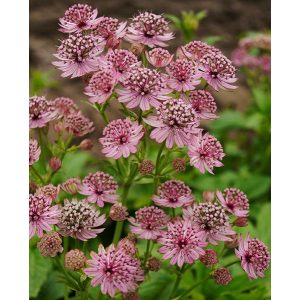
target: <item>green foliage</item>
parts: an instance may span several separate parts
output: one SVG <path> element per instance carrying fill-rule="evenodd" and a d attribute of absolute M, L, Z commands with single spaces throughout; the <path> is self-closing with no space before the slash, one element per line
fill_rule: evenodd
<path fill-rule="evenodd" d="M 57 82 L 52 79 L 51 76 L 51 72 L 42 72 L 38 70 L 31 70 L 30 75 L 30 95 L 36 95 L 40 93 L 42 91 L 49 88 L 53 88 L 57 87 Z"/>

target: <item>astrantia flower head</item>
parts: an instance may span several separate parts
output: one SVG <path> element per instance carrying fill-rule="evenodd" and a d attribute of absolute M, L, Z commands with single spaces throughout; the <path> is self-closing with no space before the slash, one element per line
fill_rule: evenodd
<path fill-rule="evenodd" d="M 159 250 L 159 252 L 164 254 L 162 259 L 171 259 L 170 262 L 172 265 L 177 264 L 180 268 L 185 263 L 191 264 L 206 252 L 202 249 L 208 244 L 205 241 L 204 234 L 188 220 L 177 219 L 173 222 L 168 222 L 168 230 L 163 232 L 162 237 L 158 239 L 158 242 L 163 245 Z"/>
<path fill-rule="evenodd" d="M 64 265 L 67 270 L 76 271 L 80 270 L 81 269 L 85 266 L 86 260 L 87 260 L 84 254 L 81 250 L 77 249 L 72 249 L 65 254 L 64 259 Z"/>
<path fill-rule="evenodd" d="M 196 204 L 183 210 L 184 219 L 193 221 L 192 222 L 197 225 L 197 226 L 200 231 L 204 232 L 206 240 L 211 244 L 216 245 L 218 241 L 229 241 L 232 239 L 228 236 L 235 233 L 231 228 L 229 224 L 229 219 L 225 212 L 223 208 L 215 203 L 210 202 L 208 203 L 204 203 Z"/>
<path fill-rule="evenodd" d="M 99 19 L 96 19 L 98 11 L 90 6 L 86 4 L 74 4 L 65 12 L 64 17 L 63 17 L 59 19 L 61 28 L 59 30 L 65 33 L 69 33 L 78 32 L 91 29 L 92 28 L 97 24 L 98 20 Z"/>
<path fill-rule="evenodd" d="M 221 52 L 220 50 L 201 41 L 192 41 L 185 45 L 186 46 L 181 47 L 181 49 L 183 52 L 183 54 L 188 58 L 197 61 L 200 59 L 206 54 L 210 52 L 218 53 L 222 53 Z"/>
<path fill-rule="evenodd" d="M 138 259 L 125 253 L 122 248 L 115 248 L 112 244 L 106 251 L 101 244 L 97 253 L 91 252 L 92 259 L 87 261 L 88 267 L 84 271 L 88 276 L 93 277 L 91 284 L 93 286 L 101 286 L 101 292 L 104 294 L 109 294 L 112 298 L 118 290 L 124 293 L 135 290 L 137 287 L 137 282 L 142 281 L 144 278 L 140 263 Z"/>
<path fill-rule="evenodd" d="M 84 241 L 94 238 L 105 229 L 103 228 L 99 228 L 105 221 L 105 215 L 99 216 L 100 212 L 91 204 L 84 200 L 79 201 L 75 199 L 70 200 L 64 199 L 64 205 L 61 209 L 61 214 L 58 225 L 60 229 L 60 233 L 64 236 L 70 236 L 78 239 Z"/>
<path fill-rule="evenodd" d="M 199 66 L 200 76 L 206 80 L 208 84 L 218 91 L 220 89 L 234 89 L 237 87 L 232 84 L 238 81 L 235 74 L 236 70 L 231 61 L 221 53 L 209 52 L 202 57 L 199 61 Z"/>
<path fill-rule="evenodd" d="M 191 204 L 194 200 L 191 189 L 187 186 L 181 181 L 177 180 L 168 180 L 158 187 L 158 195 L 154 195 L 152 199 L 155 203 L 155 204 L 166 207 L 170 207 L 174 208 L 178 207 L 187 206 Z"/>
<path fill-rule="evenodd" d="M 127 237 L 126 237 L 122 239 L 118 242 L 118 243 L 117 247 L 122 249 L 127 255 L 131 255 L 132 256 L 136 255 L 137 252 L 136 243 L 132 240 Z"/>
<path fill-rule="evenodd" d="M 111 95 L 116 82 L 115 77 L 114 79 L 113 71 L 108 67 L 102 67 L 95 73 L 94 73 L 90 80 L 88 85 L 85 89 L 85 94 L 89 96 L 89 101 L 93 103 L 97 103 L 101 104 L 105 102 Z"/>
<path fill-rule="evenodd" d="M 162 233 L 162 229 L 166 226 L 169 218 L 164 212 L 164 211 L 154 206 L 147 207 L 141 208 L 135 212 L 135 218 L 130 218 L 128 219 L 132 225 L 130 225 L 130 229 L 132 233 L 136 234 L 142 239 L 152 240 L 156 240 Z"/>
<path fill-rule="evenodd" d="M 250 279 L 255 279 L 259 277 L 264 277 L 264 272 L 268 269 L 270 261 L 270 254 L 268 250 L 266 245 L 261 241 L 257 239 L 251 239 L 249 235 L 244 239 L 241 236 L 239 243 L 239 247 L 235 251 L 237 257 L 241 259 L 241 265 L 247 274 Z"/>
<path fill-rule="evenodd" d="M 33 139 L 30 139 L 29 144 L 29 164 L 30 166 L 34 164 L 37 160 L 38 162 L 41 153 L 41 149 L 38 144 L 37 140 Z"/>
<path fill-rule="evenodd" d="M 85 35 L 81 33 L 74 34 L 70 34 L 69 37 L 61 41 L 61 45 L 57 48 L 57 53 L 53 55 L 60 60 L 52 63 L 63 72 L 61 76 L 66 77 L 71 76 L 71 78 L 79 77 L 93 71 L 97 71 L 98 67 L 97 57 L 103 50 L 103 49 L 99 41 L 95 36 L 91 35 Z"/>
<path fill-rule="evenodd" d="M 48 196 L 50 197 L 52 201 L 56 199 L 59 193 L 59 191 L 60 189 L 58 185 L 57 187 L 51 184 L 47 184 L 49 185 L 46 185 L 37 189 L 36 194 L 37 195 L 43 195 Z"/>
<path fill-rule="evenodd" d="M 111 208 L 109 214 L 110 218 L 115 221 L 122 221 L 126 220 L 128 215 L 127 208 L 128 207 L 124 206 L 120 203 L 115 203 Z"/>
<path fill-rule="evenodd" d="M 136 153 L 138 144 L 144 133 L 143 128 L 138 122 L 134 122 L 127 118 L 125 119 L 118 119 L 111 122 L 104 128 L 103 132 L 103 136 L 99 140 L 103 147 L 102 151 L 107 157 L 111 157 L 117 159 L 121 157 L 128 157 L 132 153 Z"/>
<path fill-rule="evenodd" d="M 205 254 L 201 255 L 199 259 L 206 267 L 210 267 L 218 263 L 218 261 L 217 252 L 215 250 L 211 249 L 206 249 L 205 252 Z"/>
<path fill-rule="evenodd" d="M 42 256 L 47 256 L 54 257 L 59 253 L 63 252 L 62 241 L 62 239 L 61 238 L 57 232 L 51 232 L 43 235 L 41 239 L 37 244 L 37 248 L 38 248 Z"/>
<path fill-rule="evenodd" d="M 57 205 L 51 206 L 52 200 L 49 196 L 42 194 L 38 195 L 34 195 L 30 194 L 29 197 L 29 237 L 32 238 L 36 233 L 40 238 L 43 234 L 43 231 L 49 231 L 52 229 L 51 226 L 53 224 L 57 224 L 60 213 L 59 209 Z"/>
<path fill-rule="evenodd" d="M 94 129 L 93 122 L 81 114 L 81 111 L 77 113 L 71 114 L 65 117 L 64 120 L 64 126 L 67 131 L 75 136 L 76 136 L 80 137 L 92 132 Z"/>
<path fill-rule="evenodd" d="M 122 103 L 126 103 L 128 108 L 140 107 L 143 111 L 148 110 L 152 107 L 156 107 L 156 108 L 160 105 L 161 101 L 170 98 L 166 95 L 171 91 L 166 88 L 166 84 L 164 78 L 160 73 L 155 70 L 146 68 L 133 68 L 128 74 L 126 78 L 122 83 L 123 89 L 118 89 L 116 90 L 119 95 L 118 101 Z"/>
<path fill-rule="evenodd" d="M 202 90 L 196 90 L 198 91 L 193 91 L 189 94 L 189 98 L 192 106 L 196 112 L 199 119 L 201 119 L 212 120 L 217 118 L 216 114 L 217 107 L 216 103 L 213 97 L 208 91 Z"/>
<path fill-rule="evenodd" d="M 150 64 L 157 68 L 162 68 L 167 66 L 172 60 L 174 55 L 171 55 L 169 51 L 165 49 L 161 48 L 155 48 L 148 52 L 146 52 L 146 57 Z"/>
<path fill-rule="evenodd" d="M 126 33 L 126 22 L 119 22 L 119 19 L 103 16 L 99 18 L 99 21 L 97 25 L 93 31 L 92 34 L 98 37 L 100 37 L 100 42 L 106 44 L 107 47 L 112 48 L 118 47 L 122 39 Z"/>
<path fill-rule="evenodd" d="M 161 47 L 166 47 L 167 45 L 165 42 L 170 40 L 174 38 L 173 33 L 169 32 L 169 27 L 168 22 L 164 19 L 162 15 L 157 15 L 153 13 L 145 12 L 141 13 L 132 19 L 132 22 L 128 28 L 128 32 L 126 35 L 127 40 L 133 43 L 138 43 L 146 45 L 150 47 L 160 46 Z"/>
<path fill-rule="evenodd" d="M 32 128 L 40 128 L 46 126 L 50 121 L 54 120 L 57 116 L 57 112 L 55 108 L 52 104 L 51 102 L 47 101 L 45 97 L 44 96 L 38 97 L 40 96 L 34 96 L 30 98 L 29 99 L 29 127 Z"/>
<path fill-rule="evenodd" d="M 144 175 L 151 174 L 155 168 L 155 167 L 154 163 L 150 160 L 143 160 L 139 165 L 138 169 L 141 174 Z"/>
<path fill-rule="evenodd" d="M 221 161 L 225 155 L 223 151 L 223 148 L 219 141 L 213 136 L 208 133 L 203 134 L 203 132 L 200 132 L 198 137 L 192 140 L 188 145 L 188 150 L 189 148 L 188 154 L 190 158 L 190 164 L 198 169 L 201 173 L 205 173 L 205 170 L 212 174 L 214 167 L 220 167 L 224 165 L 221 162 Z"/>
<path fill-rule="evenodd" d="M 149 270 L 154 272 L 158 272 L 160 270 L 161 264 L 161 260 L 157 259 L 159 258 L 154 257 L 150 257 L 147 261 L 147 264 L 146 264 Z"/>
<path fill-rule="evenodd" d="M 232 281 L 232 277 L 230 271 L 226 268 L 219 268 L 213 273 L 213 277 L 216 283 L 220 285 L 227 285 Z"/>
<path fill-rule="evenodd" d="M 87 196 L 87 200 L 93 203 L 97 203 L 98 206 L 102 207 L 104 206 L 104 202 L 115 203 L 118 197 L 116 193 L 118 186 L 115 180 L 110 175 L 99 171 L 95 173 L 91 173 L 85 177 L 82 181 L 82 185 L 80 189 L 80 193 Z"/>
<path fill-rule="evenodd" d="M 59 186 L 62 188 L 63 192 L 64 191 L 67 193 L 74 195 L 78 192 L 80 188 L 81 182 L 79 177 L 74 177 L 76 178 L 70 178 Z"/>
<path fill-rule="evenodd" d="M 54 100 L 54 105 L 59 115 L 62 117 L 79 112 L 79 109 L 72 99 L 65 97 L 59 97 Z"/>
<path fill-rule="evenodd" d="M 151 116 L 143 120 L 148 124 L 156 128 L 152 131 L 150 137 L 160 143 L 164 142 L 166 140 L 166 148 L 172 148 L 175 143 L 178 147 L 182 147 L 190 143 L 193 138 L 199 133 L 200 129 L 196 127 L 198 126 L 196 119 L 196 114 L 191 105 L 187 103 L 181 99 L 172 99 L 164 101 L 157 110 L 157 116 Z"/>
<path fill-rule="evenodd" d="M 248 215 L 249 211 L 249 201 L 246 195 L 240 190 L 236 188 L 226 188 L 222 194 L 219 190 L 216 194 L 218 198 L 219 201 L 223 207 L 234 215 L 238 217 L 245 217 Z"/>
<path fill-rule="evenodd" d="M 186 160 L 183 158 L 175 158 L 172 162 L 172 166 L 175 171 L 179 173 L 184 172 L 186 168 Z"/>
<path fill-rule="evenodd" d="M 196 86 L 200 84 L 200 78 L 201 76 L 194 63 L 184 58 L 179 58 L 175 61 L 171 62 L 169 66 L 166 69 L 169 75 L 168 82 L 169 87 L 177 91 L 181 91 L 185 92 L 187 91 L 194 90 Z"/>
<path fill-rule="evenodd" d="M 107 53 L 105 57 L 105 61 L 111 64 L 111 68 L 114 73 L 114 78 L 115 76 L 116 80 L 123 81 L 126 77 L 128 73 L 133 67 L 139 65 L 138 60 L 136 56 L 131 52 L 129 50 L 123 49 L 113 49 L 115 50 L 110 49 Z M 101 59 L 100 62 L 105 63 Z"/>

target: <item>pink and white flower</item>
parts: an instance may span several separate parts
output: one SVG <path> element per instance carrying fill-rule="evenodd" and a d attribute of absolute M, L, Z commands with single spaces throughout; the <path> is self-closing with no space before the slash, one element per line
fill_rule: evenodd
<path fill-rule="evenodd" d="M 249 201 L 246 195 L 240 190 L 236 188 L 227 188 L 222 193 L 219 191 L 216 192 L 217 197 L 222 206 L 228 211 L 232 213 L 234 215 L 238 217 L 247 217 L 249 213 Z"/>
<path fill-rule="evenodd" d="M 158 240 L 159 243 L 163 245 L 158 251 L 163 254 L 163 259 L 170 259 L 170 262 L 172 265 L 177 264 L 181 268 L 184 263 L 192 264 L 192 263 L 200 258 L 200 256 L 205 254 L 203 247 L 207 246 L 207 242 L 205 242 L 205 237 L 203 232 L 199 231 L 197 227 L 192 224 L 189 220 L 176 219 L 172 222 L 169 222 L 167 231 L 164 231 L 162 235 Z"/>
<path fill-rule="evenodd" d="M 196 114 L 192 106 L 181 99 L 170 99 L 165 101 L 158 107 L 157 112 L 157 116 L 150 116 L 143 120 L 148 124 L 156 128 L 151 132 L 150 137 L 155 140 L 159 143 L 166 141 L 166 147 L 171 149 L 175 143 L 178 147 L 182 147 L 188 144 L 199 134 L 200 130 L 197 126 Z"/>
<path fill-rule="evenodd" d="M 157 68 L 162 68 L 167 66 L 172 60 L 174 55 L 171 55 L 169 51 L 165 49 L 161 48 L 155 48 L 147 52 L 145 52 L 146 57 L 150 64 Z"/>
<path fill-rule="evenodd" d="M 60 234 L 64 236 L 70 236 L 73 238 L 85 241 L 89 239 L 95 238 L 98 234 L 104 231 L 104 228 L 99 228 L 106 220 L 105 216 L 104 214 L 100 216 L 100 212 L 91 204 L 84 200 L 79 201 L 76 199 L 69 200 L 65 199 L 64 202 L 64 206 L 60 209 L 61 213 L 59 221 L 58 226 L 60 230 Z"/>
<path fill-rule="evenodd" d="M 171 91 L 166 87 L 166 83 L 164 77 L 160 73 L 155 70 L 146 68 L 133 68 L 128 74 L 126 78 L 122 83 L 123 89 L 117 89 L 116 91 L 119 95 L 118 101 L 122 103 L 126 103 L 127 108 L 134 108 L 139 106 L 143 111 L 149 110 L 152 106 L 156 108 L 160 105 L 161 101 L 170 98 L 166 95 Z"/>
<path fill-rule="evenodd" d="M 103 47 L 98 39 L 94 36 L 89 34 L 75 33 L 76 34 L 71 34 L 65 39 L 61 41 L 61 45 L 57 48 L 57 53 L 53 55 L 59 60 L 55 62 L 54 60 L 53 65 L 63 72 L 61 76 L 66 77 L 71 76 L 71 78 L 80 77 L 88 73 L 93 71 L 97 71 L 98 67 L 98 63 L 97 58 L 102 51 L 103 51 Z"/>
<path fill-rule="evenodd" d="M 52 200 L 49 196 L 42 194 L 38 195 L 34 195 L 30 194 L 29 197 L 29 237 L 32 238 L 36 233 L 40 238 L 43 234 L 43 231 L 52 231 L 51 225 L 58 223 L 60 214 L 60 211 L 57 205 L 51 206 Z"/>
<path fill-rule="evenodd" d="M 226 214 L 223 208 L 215 203 L 210 202 L 195 204 L 183 210 L 183 215 L 185 220 L 189 220 L 193 222 L 197 226 L 200 231 L 204 233 L 205 238 L 210 244 L 217 245 L 218 241 L 231 241 L 231 235 L 236 234 L 231 228 L 229 224 L 229 218 Z"/>
<path fill-rule="evenodd" d="M 154 206 L 147 207 L 141 208 L 135 212 L 135 218 L 131 217 L 127 219 L 132 225 L 129 226 L 132 233 L 138 235 L 140 239 L 155 240 L 162 235 L 162 229 L 166 226 L 169 219 L 168 215 L 166 215 L 164 211 Z"/>
<path fill-rule="evenodd" d="M 72 99 L 65 97 L 58 97 L 53 101 L 54 103 L 54 105 L 59 115 L 62 117 L 79 112 L 79 108 L 78 107 Z"/>
<path fill-rule="evenodd" d="M 268 269 L 270 262 L 270 254 L 268 250 L 266 245 L 261 241 L 257 239 L 251 239 L 249 233 L 245 239 L 240 237 L 238 249 L 235 249 L 236 256 L 241 260 L 241 265 L 247 274 L 250 279 L 255 279 L 260 277 L 264 277 L 264 272 Z"/>
<path fill-rule="evenodd" d="M 132 153 L 137 153 L 137 146 L 140 140 L 144 134 L 143 130 L 143 126 L 136 121 L 132 121 L 128 118 L 124 119 L 119 119 L 111 121 L 103 130 L 103 136 L 99 140 L 103 147 L 102 151 L 107 157 L 111 157 L 117 159 L 121 157 L 128 157 Z"/>
<path fill-rule="evenodd" d="M 226 57 L 223 54 L 214 52 L 209 52 L 202 57 L 199 61 L 198 66 L 200 72 L 200 76 L 206 80 L 208 84 L 218 91 L 220 89 L 233 89 L 238 88 L 232 84 L 237 81 L 236 74 L 236 70 L 231 61 Z"/>
<path fill-rule="evenodd" d="M 171 62 L 169 66 L 166 69 L 169 75 L 168 82 L 168 86 L 173 89 L 177 91 L 181 91 L 185 92 L 187 91 L 194 90 L 196 86 L 200 84 L 200 80 L 201 74 L 197 69 L 194 63 L 184 58 L 177 58 L 175 61 Z"/>
<path fill-rule="evenodd" d="M 165 207 L 170 207 L 174 208 L 179 207 L 191 205 L 194 200 L 191 189 L 182 182 L 183 181 L 177 180 L 168 180 L 158 187 L 158 195 L 154 195 L 152 198 L 155 203 L 156 204 Z"/>
<path fill-rule="evenodd" d="M 34 194 L 39 195 L 49 196 L 53 202 L 56 198 L 57 198 L 60 191 L 60 187 L 58 186 L 54 186 L 53 184 L 50 184 L 43 186 L 37 189 L 36 193 Z"/>
<path fill-rule="evenodd" d="M 127 29 L 127 33 L 125 37 L 129 42 L 133 43 L 137 43 L 146 45 L 152 48 L 156 46 L 165 47 L 167 46 L 166 42 L 174 38 L 173 33 L 169 32 L 169 27 L 168 22 L 164 19 L 162 15 L 157 15 L 153 13 L 145 12 L 140 14 L 133 18 L 131 23 Z"/>
<path fill-rule="evenodd" d="M 100 285 L 102 294 L 109 294 L 113 298 L 118 290 L 123 293 L 135 290 L 138 286 L 137 282 L 143 281 L 144 277 L 142 268 L 138 259 L 128 254 L 120 247 L 115 248 L 113 244 L 105 250 L 103 246 L 99 244 L 98 253 L 92 251 L 91 254 L 92 259 L 87 261 L 88 267 L 84 269 L 84 273 L 92 278 L 91 285 L 95 287 Z"/>
<path fill-rule="evenodd" d="M 37 160 L 38 162 L 41 153 L 41 149 L 36 139 L 30 139 L 29 144 L 29 164 L 30 166 L 34 164 Z"/>
<path fill-rule="evenodd" d="M 75 113 L 68 115 L 64 118 L 63 125 L 64 127 L 69 133 L 79 137 L 83 136 L 94 131 L 94 127 L 93 122 L 81 114 L 81 112 L 77 112 L 79 113 Z"/>
<path fill-rule="evenodd" d="M 188 145 L 188 155 L 190 158 L 190 165 L 196 167 L 200 172 L 204 174 L 206 169 L 209 173 L 214 174 L 213 171 L 214 167 L 219 167 L 223 166 L 221 161 L 225 155 L 223 151 L 223 148 L 219 141 L 213 136 L 208 133 L 203 134 L 203 132 L 200 132 L 198 137 L 192 140 Z"/>
<path fill-rule="evenodd" d="M 97 9 L 94 9 L 90 6 L 86 4 L 75 4 L 68 8 L 65 13 L 63 18 L 59 18 L 60 23 L 59 24 L 61 28 L 59 29 L 61 32 L 68 33 L 78 32 L 92 29 L 98 22 L 97 16 L 98 12 Z"/>
<path fill-rule="evenodd" d="M 41 128 L 45 126 L 51 121 L 52 121 L 57 118 L 57 112 L 55 108 L 51 102 L 47 101 L 45 97 L 44 96 L 38 97 L 40 96 L 34 96 L 30 98 L 29 99 L 29 127 L 32 128 Z"/>
<path fill-rule="evenodd" d="M 100 207 L 104 207 L 104 202 L 112 203 L 116 203 L 118 196 L 116 192 L 118 188 L 117 182 L 110 175 L 99 171 L 93 174 L 91 173 L 85 177 L 82 181 L 82 185 L 81 185 L 79 193 L 87 196 L 87 201 L 95 203 Z"/>

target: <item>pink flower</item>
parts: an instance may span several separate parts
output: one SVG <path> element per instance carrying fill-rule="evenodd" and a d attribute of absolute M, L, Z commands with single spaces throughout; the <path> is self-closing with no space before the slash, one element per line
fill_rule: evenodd
<path fill-rule="evenodd" d="M 105 221 L 106 219 L 104 214 L 99 216 L 100 212 L 93 206 L 85 200 L 80 200 L 74 199 L 70 200 L 64 199 L 64 205 L 61 209 L 61 214 L 58 225 L 60 232 L 63 236 L 67 236 L 84 241 L 94 238 L 100 233 L 104 231 L 104 228 L 99 228 Z"/>
<path fill-rule="evenodd" d="M 118 196 L 116 193 L 118 186 L 115 180 L 110 175 L 103 172 L 97 172 L 93 174 L 91 173 L 82 180 L 82 184 L 79 193 L 88 196 L 87 201 L 94 203 L 96 202 L 98 206 L 102 207 L 104 206 L 104 202 L 115 203 L 118 198 Z"/>
<path fill-rule="evenodd" d="M 120 95 L 118 101 L 122 103 L 127 103 L 128 108 L 140 107 L 143 111 L 148 110 L 152 107 L 158 107 L 161 102 L 159 101 L 168 99 L 169 97 L 165 96 L 171 91 L 166 88 L 165 80 L 161 74 L 155 70 L 150 69 L 146 68 L 133 68 L 128 74 L 126 78 L 122 83 L 123 89 L 117 89 L 116 92 Z"/>
<path fill-rule="evenodd" d="M 30 166 L 34 164 L 37 160 L 38 162 L 41 153 L 41 149 L 38 144 L 37 140 L 33 139 L 30 139 L 29 144 L 29 164 Z"/>
<path fill-rule="evenodd" d="M 210 243 L 217 246 L 217 241 L 231 241 L 231 238 L 228 236 L 235 234 L 235 233 L 231 228 L 229 224 L 229 219 L 224 210 L 224 209 L 215 203 L 211 202 L 202 203 L 196 204 L 187 208 L 183 210 L 184 219 L 192 221 L 205 236 L 205 239 Z"/>
<path fill-rule="evenodd" d="M 228 188 L 223 191 L 223 193 L 219 192 L 218 190 L 216 194 L 217 196 L 219 201 L 223 207 L 234 215 L 238 217 L 245 217 L 248 215 L 249 211 L 249 201 L 247 197 L 243 192 L 236 188 Z"/>
<path fill-rule="evenodd" d="M 263 72 L 267 75 L 271 75 L 271 56 L 269 55 L 264 55 L 259 58 L 259 66 Z"/>
<path fill-rule="evenodd" d="M 208 91 L 202 90 L 195 90 L 197 91 L 193 91 L 189 94 L 189 98 L 192 106 L 197 114 L 198 115 L 199 119 L 210 120 L 216 119 L 217 117 L 216 113 L 217 107 L 216 103 L 213 97 Z"/>
<path fill-rule="evenodd" d="M 36 194 L 36 195 L 40 195 L 49 196 L 53 202 L 56 198 L 57 198 L 60 190 L 60 188 L 58 185 L 57 187 L 51 184 L 49 184 L 44 186 L 43 186 L 37 189 Z"/>
<path fill-rule="evenodd" d="M 196 167 L 200 172 L 204 174 L 206 169 L 209 173 L 213 174 L 213 167 L 220 167 L 224 165 L 221 162 L 221 161 L 225 155 L 222 146 L 216 138 L 208 133 L 203 134 L 203 132 L 200 132 L 198 137 L 192 140 L 188 145 L 188 155 L 190 158 L 190 165 Z"/>
<path fill-rule="evenodd" d="M 43 234 L 43 231 L 52 231 L 51 224 L 57 224 L 59 219 L 60 213 L 59 209 L 57 205 L 51 206 L 52 200 L 49 196 L 41 194 L 42 195 L 34 195 L 30 194 L 29 197 L 29 237 L 32 238 L 36 233 L 40 238 Z"/>
<path fill-rule="evenodd" d="M 187 206 L 191 204 L 194 200 L 191 189 L 187 186 L 181 181 L 177 180 L 168 180 L 158 187 L 158 195 L 154 195 L 152 199 L 155 203 L 155 204 L 166 207 L 170 207 L 174 208 L 178 207 Z"/>
<path fill-rule="evenodd" d="M 135 212 L 135 218 L 131 217 L 128 220 L 132 225 L 129 226 L 132 233 L 136 234 L 142 239 L 155 240 L 162 235 L 162 229 L 166 226 L 169 219 L 168 215 L 165 214 L 164 211 L 154 206 L 147 207 L 141 208 Z"/>
<path fill-rule="evenodd" d="M 209 52 L 202 57 L 199 61 L 199 66 L 200 76 L 204 78 L 210 86 L 211 85 L 215 90 L 224 89 L 235 89 L 236 86 L 231 85 L 237 81 L 236 75 L 235 74 L 236 70 L 231 61 L 226 57 L 222 54 L 217 52 Z"/>
<path fill-rule="evenodd" d="M 191 264 L 198 259 L 200 256 L 205 254 L 203 247 L 207 246 L 203 232 L 198 231 L 198 228 L 196 227 L 188 220 L 177 219 L 173 222 L 168 222 L 168 230 L 163 233 L 162 237 L 158 239 L 158 242 L 163 245 L 159 250 L 159 252 L 164 254 L 162 259 L 171 259 L 170 262 L 172 265 L 177 264 L 181 268 L 185 262 L 186 263 Z"/>
<path fill-rule="evenodd" d="M 187 91 L 194 90 L 196 86 L 200 84 L 200 74 L 198 70 L 196 68 L 193 62 L 187 60 L 187 59 L 183 58 L 179 58 L 175 61 L 170 63 L 170 64 L 166 69 L 169 75 L 168 82 L 169 87 L 177 91 L 181 91 L 185 92 Z"/>
<path fill-rule="evenodd" d="M 121 247 L 115 248 L 112 244 L 106 251 L 103 246 L 99 244 L 98 253 L 92 251 L 91 254 L 92 259 L 87 261 L 88 268 L 84 269 L 85 274 L 93 278 L 91 282 L 92 287 L 100 285 L 102 294 L 108 294 L 113 298 L 118 290 L 125 294 L 129 291 L 133 291 L 138 287 L 137 282 L 144 280 L 143 272 L 138 259 L 125 253 Z"/>
<path fill-rule="evenodd" d="M 200 59 L 206 54 L 210 52 L 221 53 L 221 51 L 220 50 L 201 41 L 192 41 L 185 45 L 186 46 L 181 47 L 181 49 L 183 53 L 187 58 L 197 61 Z"/>
<path fill-rule="evenodd" d="M 240 67 L 241 66 L 245 66 L 251 68 L 256 68 L 259 62 L 259 59 L 256 57 L 249 54 L 246 49 L 242 48 L 238 48 L 234 50 L 232 54 L 232 58 L 233 64 Z"/>
<path fill-rule="evenodd" d="M 125 38 L 132 43 L 138 43 L 146 45 L 152 48 L 153 47 L 157 46 L 164 47 L 168 45 L 165 42 L 174 38 L 173 33 L 169 32 L 169 26 L 167 21 L 161 15 L 157 15 L 153 13 L 144 12 L 133 18 L 131 23 L 127 30 L 128 30 Z"/>
<path fill-rule="evenodd" d="M 86 4 L 75 4 L 69 8 L 68 9 L 65 13 L 63 17 L 59 19 L 61 28 L 59 29 L 61 32 L 68 33 L 78 32 L 91 29 L 92 28 L 98 23 L 98 19 L 96 19 L 98 11 L 95 8 L 93 11 L 92 7 Z"/>
<path fill-rule="evenodd" d="M 187 103 L 181 99 L 170 99 L 165 101 L 158 107 L 157 112 L 157 116 L 151 116 L 143 120 L 148 124 L 156 128 L 151 132 L 150 137 L 160 143 L 164 142 L 166 139 L 166 147 L 171 149 L 175 143 L 179 147 L 183 147 L 191 142 L 199 132 L 200 130 L 196 121 L 196 115 L 191 105 Z"/>
<path fill-rule="evenodd" d="M 264 272 L 268 269 L 270 261 L 270 254 L 268 250 L 266 245 L 261 241 L 257 239 L 251 239 L 249 233 L 245 239 L 240 237 L 238 249 L 235 250 L 237 257 L 241 259 L 241 265 L 247 274 L 250 279 L 255 279 L 259 277 L 264 277 Z"/>
<path fill-rule="evenodd" d="M 137 57 L 131 52 L 125 49 L 109 49 L 104 59 L 100 60 L 100 63 L 104 64 L 109 63 L 111 63 L 110 67 L 114 73 L 114 78 L 115 76 L 116 81 L 123 81 L 134 66 L 138 66 L 140 64 L 138 61 Z"/>
<path fill-rule="evenodd" d="M 57 53 L 53 55 L 59 60 L 52 63 L 63 72 L 61 76 L 66 77 L 71 76 L 71 78 L 79 77 L 93 71 L 97 71 L 98 67 L 97 56 L 103 51 L 103 47 L 99 41 L 95 36 L 87 34 L 85 35 L 81 33 L 74 34 L 70 34 L 69 37 L 61 41 L 61 45 L 57 48 Z"/>
<path fill-rule="evenodd" d="M 106 44 L 106 46 L 110 48 L 114 48 L 118 47 L 120 43 L 122 38 L 125 36 L 126 32 L 126 22 L 119 22 L 119 20 L 115 18 L 107 17 L 104 16 L 99 18 L 99 21 L 97 25 L 93 31 L 92 34 L 98 37 L 100 37 L 100 42 Z"/>
<path fill-rule="evenodd" d="M 78 177 L 73 177 L 75 178 L 70 178 L 68 179 L 63 183 L 59 186 L 61 187 L 63 191 L 72 195 L 73 195 L 77 194 L 80 188 L 81 184 L 80 178 Z"/>
<path fill-rule="evenodd" d="M 97 103 L 101 104 L 105 102 L 111 95 L 116 82 L 112 71 L 111 68 L 102 67 L 95 73 L 93 75 L 90 80 L 88 85 L 85 89 L 85 94 L 89 96 L 89 101 L 92 103 Z"/>
<path fill-rule="evenodd" d="M 118 119 L 111 122 L 104 128 L 103 132 L 103 136 L 99 140 L 103 147 L 102 152 L 108 157 L 112 157 L 116 159 L 123 157 L 128 157 L 132 153 L 136 153 L 138 144 L 144 133 L 143 128 L 138 122 L 134 122 L 127 118 L 125 119 Z"/>
<path fill-rule="evenodd" d="M 59 115 L 62 117 L 79 112 L 79 109 L 72 99 L 65 97 L 59 97 L 54 100 L 54 105 Z"/>
<path fill-rule="evenodd" d="M 79 137 L 83 136 L 94 131 L 94 129 L 93 122 L 91 121 L 87 118 L 82 115 L 80 111 L 77 113 L 71 114 L 65 117 L 64 122 L 64 127 L 69 133 Z"/>
<path fill-rule="evenodd" d="M 34 96 L 30 98 L 29 99 L 29 127 L 32 128 L 40 128 L 46 126 L 50 121 L 54 120 L 57 116 L 57 112 L 55 108 L 52 104 L 52 103 L 46 100 L 44 96 L 38 97 L 40 96 Z"/>
<path fill-rule="evenodd" d="M 172 60 L 174 55 L 171 55 L 169 51 L 165 49 L 159 48 L 155 48 L 150 51 L 145 53 L 146 55 L 146 57 L 150 64 L 157 68 L 159 68 L 166 67 Z"/>

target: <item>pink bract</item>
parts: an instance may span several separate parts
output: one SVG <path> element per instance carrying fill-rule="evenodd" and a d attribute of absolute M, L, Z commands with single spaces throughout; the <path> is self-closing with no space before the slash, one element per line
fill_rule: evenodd
<path fill-rule="evenodd" d="M 34 164 L 37 160 L 38 162 L 41 152 L 41 148 L 40 148 L 38 143 L 37 140 L 33 139 L 30 139 L 29 144 L 29 164 L 30 166 Z"/>
<path fill-rule="evenodd" d="M 169 51 L 165 49 L 161 48 L 155 48 L 150 51 L 145 53 L 146 55 L 146 57 L 150 64 L 157 68 L 162 68 L 167 66 L 172 60 L 174 55 L 171 55 Z"/>

